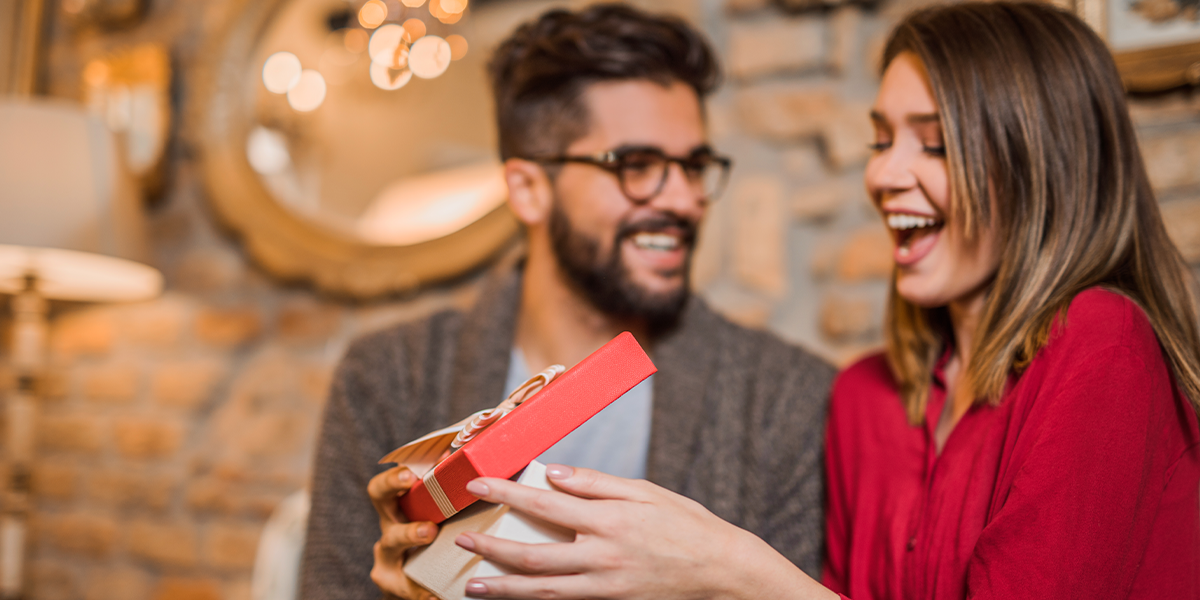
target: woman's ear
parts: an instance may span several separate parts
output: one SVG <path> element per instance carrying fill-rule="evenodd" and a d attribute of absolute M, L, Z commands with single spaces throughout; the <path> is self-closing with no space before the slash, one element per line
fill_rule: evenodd
<path fill-rule="evenodd" d="M 553 190 L 552 185 L 543 168 L 536 163 L 527 160 L 512 158 L 504 162 L 504 175 L 508 190 L 508 205 L 520 221 L 527 226 L 531 226 L 544 223 L 548 220 L 553 199 Z"/>

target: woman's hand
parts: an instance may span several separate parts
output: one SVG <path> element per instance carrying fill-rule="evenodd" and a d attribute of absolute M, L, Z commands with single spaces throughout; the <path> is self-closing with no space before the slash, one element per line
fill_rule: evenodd
<path fill-rule="evenodd" d="M 689 598 L 836 597 L 815 582 L 759 538 L 716 517 L 699 503 L 645 481 L 621 479 L 591 470 L 552 465 L 547 468 L 548 479 L 569 494 L 535 489 L 502 479 L 483 478 L 472 481 L 467 489 L 486 501 L 507 504 L 514 509 L 577 531 L 576 541 L 566 544 L 526 544 L 475 533 L 461 534 L 455 542 L 493 562 L 525 574 L 471 580 L 466 589 L 471 596 L 503 598 L 617 598 L 638 599 Z"/>
<path fill-rule="evenodd" d="M 433 597 L 430 593 L 411 581 L 403 571 L 406 554 L 409 549 L 432 542 L 437 535 L 438 527 L 430 522 L 409 523 L 398 508 L 397 497 L 407 492 L 416 481 L 414 474 L 404 466 L 398 466 L 378 474 L 368 483 L 368 493 L 379 516 L 381 536 L 374 546 L 374 563 L 371 573 L 372 580 L 385 594 L 407 600 L 426 600 Z"/>

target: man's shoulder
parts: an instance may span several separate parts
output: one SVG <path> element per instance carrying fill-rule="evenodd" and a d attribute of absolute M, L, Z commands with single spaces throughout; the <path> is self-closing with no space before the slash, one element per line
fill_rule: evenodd
<path fill-rule="evenodd" d="M 461 327 L 465 316 L 462 310 L 455 308 L 445 308 L 429 315 L 406 320 L 364 333 L 355 338 L 351 341 L 343 358 L 343 362 L 369 360 L 373 357 L 394 356 L 399 353 L 418 352 L 432 343 L 444 342 L 452 339 Z"/>

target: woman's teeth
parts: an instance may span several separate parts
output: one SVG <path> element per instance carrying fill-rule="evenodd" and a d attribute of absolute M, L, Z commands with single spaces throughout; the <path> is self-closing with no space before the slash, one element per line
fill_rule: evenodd
<path fill-rule="evenodd" d="M 914 215 L 893 213 L 886 216 L 886 221 L 889 228 L 897 230 L 904 230 L 927 227 L 930 227 L 938 223 L 936 219 Z"/>
<path fill-rule="evenodd" d="M 637 248 L 644 249 L 667 251 L 674 250 L 680 246 L 680 239 L 676 236 L 668 234 L 654 233 L 639 233 L 633 236 L 632 240 Z"/>

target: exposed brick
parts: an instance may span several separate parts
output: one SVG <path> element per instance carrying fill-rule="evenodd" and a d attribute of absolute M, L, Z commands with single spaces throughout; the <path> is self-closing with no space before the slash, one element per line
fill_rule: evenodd
<path fill-rule="evenodd" d="M 154 373 L 152 381 L 152 396 L 156 404 L 164 406 L 191 409 L 198 407 L 210 398 L 217 384 L 227 375 L 228 369 L 224 362 L 215 358 L 209 358 L 165 363 Z"/>
<path fill-rule="evenodd" d="M 1189 263 L 1200 264 L 1200 199 L 1191 200 L 1170 202 L 1161 207 L 1162 216 L 1169 235 Z"/>
<path fill-rule="evenodd" d="M 782 184 L 778 179 L 768 176 L 757 175 L 744 178 L 738 184 L 732 199 L 735 204 L 734 225 L 733 271 L 737 280 L 751 289 L 776 297 L 782 295 L 786 288 L 786 210 L 784 206 Z"/>
<path fill-rule="evenodd" d="M 738 78 L 746 78 L 779 72 L 803 70 L 822 66 L 825 56 L 825 32 L 822 22 L 816 18 L 804 17 L 798 18 L 774 17 L 750 22 L 736 22 L 730 27 L 729 50 L 727 63 L 730 74 Z"/>
<path fill-rule="evenodd" d="M 188 508 L 194 511 L 205 513 L 213 513 L 234 516 L 247 516 L 268 518 L 289 492 L 259 489 L 247 484 L 237 484 L 219 480 L 213 477 L 202 477 L 189 482 L 185 495 Z"/>
<path fill-rule="evenodd" d="M 823 335 L 832 340 L 840 340 L 863 337 L 876 331 L 878 327 L 877 316 L 879 312 L 869 299 L 861 297 L 850 297 L 839 295 L 827 295 L 822 304 L 820 318 L 820 327 Z"/>
<path fill-rule="evenodd" d="M 1143 155 L 1150 180 L 1155 189 L 1160 191 L 1180 187 L 1200 185 L 1200 129 L 1192 128 L 1165 135 L 1142 139 L 1141 146 Z"/>
<path fill-rule="evenodd" d="M 831 166 L 839 170 L 863 164 L 870 156 L 869 146 L 873 137 L 873 129 L 868 118 L 870 103 L 854 102 L 841 106 L 824 120 L 821 134 L 826 157 Z"/>
<path fill-rule="evenodd" d="M 91 309 L 57 316 L 52 322 L 50 347 L 57 356 L 68 359 L 81 355 L 100 356 L 108 354 L 112 350 L 116 335 L 116 326 L 114 317 L 111 311 L 103 309 Z"/>
<path fill-rule="evenodd" d="M 192 567 L 198 564 L 198 552 L 197 533 L 195 527 L 189 523 L 171 523 L 143 520 L 135 520 L 128 526 L 128 549 L 133 556 L 143 559 L 155 565 L 169 567 Z"/>
<path fill-rule="evenodd" d="M 41 461 L 34 464 L 32 471 L 32 484 L 33 492 L 40 498 L 59 500 L 68 500 L 74 497 L 76 493 L 80 476 L 79 467 L 72 463 L 60 461 Z"/>
<path fill-rule="evenodd" d="M 857 203 L 865 196 L 861 177 L 830 180 L 801 189 L 793 195 L 791 204 L 793 215 L 798 219 L 808 221 L 818 221 L 831 218 L 840 212 L 845 206 Z"/>
<path fill-rule="evenodd" d="M 725 6 L 727 11 L 735 13 L 749 12 L 765 8 L 769 5 L 769 0 L 725 0 Z"/>
<path fill-rule="evenodd" d="M 277 332 L 280 340 L 294 344 L 316 344 L 323 343 L 336 334 L 342 323 L 342 312 L 336 307 L 311 301 L 290 301 L 280 308 L 277 323 Z"/>
<path fill-rule="evenodd" d="M 76 600 L 79 596 L 75 574 L 65 565 L 59 562 L 53 562 L 44 559 L 33 561 L 29 566 L 29 595 L 31 600 Z"/>
<path fill-rule="evenodd" d="M 86 587 L 85 600 L 134 600 L 148 597 L 151 585 L 150 577 L 140 570 L 126 567 L 117 568 L 95 571 L 89 576 Z"/>
<path fill-rule="evenodd" d="M 190 318 L 190 309 L 187 303 L 181 299 L 171 295 L 167 295 L 154 301 L 128 307 L 123 318 L 125 325 L 124 333 L 131 342 L 143 347 L 158 349 L 169 349 L 179 347 L 183 339 L 183 333 Z"/>
<path fill-rule="evenodd" d="M 154 591 L 153 600 L 224 600 L 221 583 L 215 578 L 164 577 Z"/>
<path fill-rule="evenodd" d="M 789 147 L 781 153 L 781 160 L 784 171 L 795 181 L 804 182 L 824 177 L 825 173 L 822 157 L 815 144 L 807 143 Z"/>
<path fill-rule="evenodd" d="M 56 414 L 39 414 L 37 440 L 39 447 L 46 450 L 76 452 L 92 454 L 100 451 L 104 442 L 105 432 L 104 423 L 92 415 L 76 413 Z"/>
<path fill-rule="evenodd" d="M 210 345 L 222 348 L 230 348 L 242 345 L 251 341 L 259 336 L 262 330 L 262 319 L 259 311 L 251 307 L 242 307 L 238 308 L 210 308 L 202 310 L 196 317 L 195 334 L 200 341 Z"/>
<path fill-rule="evenodd" d="M 248 573 L 253 568 L 256 556 L 258 543 L 262 528 L 238 523 L 212 523 L 206 530 L 202 547 L 202 553 L 205 564 L 221 569 L 244 571 Z"/>
<path fill-rule="evenodd" d="M 737 324 L 754 329 L 765 329 L 772 312 L 771 302 L 760 296 L 737 289 L 733 286 L 726 285 L 716 287 L 705 294 L 705 298 L 715 310 Z"/>
<path fill-rule="evenodd" d="M 241 578 L 226 583 L 225 590 L 225 600 L 254 600 L 251 580 L 247 578 Z"/>
<path fill-rule="evenodd" d="M 892 255 L 893 251 L 893 243 L 890 236 L 881 224 L 865 226 L 855 231 L 843 247 L 837 266 L 837 274 L 839 278 L 848 281 L 857 281 L 875 278 L 885 279 L 890 277 L 894 266 Z"/>
<path fill-rule="evenodd" d="M 87 495 L 90 501 L 98 505 L 125 508 L 164 510 L 169 506 L 173 494 L 179 483 L 177 477 L 170 475 L 151 474 L 123 469 L 105 469 L 92 472 L 88 478 Z"/>
<path fill-rule="evenodd" d="M 861 33 L 863 17 L 862 9 L 854 5 L 846 5 L 835 10 L 830 20 L 830 28 L 832 40 L 829 61 L 830 66 L 839 72 L 845 73 L 853 65 L 858 62 L 858 53 L 862 43 L 862 37 Z"/>
<path fill-rule="evenodd" d="M 179 422 L 141 417 L 122 418 L 114 423 L 114 440 L 117 450 L 126 458 L 138 459 L 161 458 L 173 455 L 183 443 L 184 427 Z"/>
<path fill-rule="evenodd" d="M 727 251 L 727 225 L 730 209 L 730 203 L 727 197 L 724 202 L 719 202 L 712 205 L 698 232 L 698 243 L 694 251 L 692 260 L 691 281 L 693 289 L 704 289 L 716 281 L 724 267 L 724 261 Z"/>
<path fill-rule="evenodd" d="M 84 371 L 83 380 L 83 390 L 85 397 L 94 402 L 105 404 L 120 405 L 126 405 L 135 401 L 137 397 L 140 373 L 135 365 L 128 363 L 112 363 L 88 368 Z"/>
<path fill-rule="evenodd" d="M 244 260 L 235 252 L 224 247 L 208 246 L 193 249 L 187 252 L 174 269 L 176 275 L 172 279 L 173 287 L 187 292 L 206 293 L 215 293 L 233 289 L 243 283 L 245 272 Z"/>
<path fill-rule="evenodd" d="M 748 132 L 775 140 L 786 140 L 816 136 L 822 133 L 828 118 L 836 109 L 838 102 L 837 96 L 832 87 L 825 84 L 770 83 L 751 86 L 738 91 L 735 102 L 741 122 Z"/>
<path fill-rule="evenodd" d="M 115 520 L 111 517 L 88 514 L 69 514 L 65 515 L 47 515 L 38 520 L 38 531 L 43 541 L 62 550 L 95 558 L 103 558 L 111 555 L 118 540 L 119 529 Z"/>

